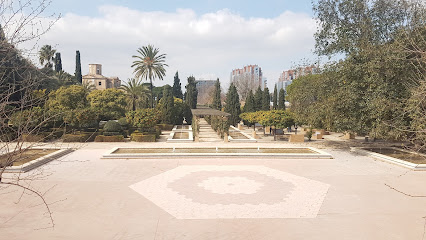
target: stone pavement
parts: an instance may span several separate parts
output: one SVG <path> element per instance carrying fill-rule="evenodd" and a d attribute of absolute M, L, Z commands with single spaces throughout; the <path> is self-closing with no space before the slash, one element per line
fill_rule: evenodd
<path fill-rule="evenodd" d="M 218 135 L 211 127 L 206 121 L 204 118 L 201 118 L 199 124 L 200 129 L 199 136 L 199 141 L 202 142 L 222 142 L 223 140 Z"/>
<path fill-rule="evenodd" d="M 193 158 L 135 159 L 126 160 L 114 159 L 101 159 L 102 154 L 114 147 L 171 147 L 170 143 L 131 143 L 87 143 L 63 159 L 53 161 L 38 170 L 21 175 L 21 179 L 32 176 L 31 186 L 43 192 L 53 214 L 55 228 L 49 228 L 49 219 L 41 200 L 33 195 L 24 194 L 19 202 L 22 191 L 10 187 L 0 189 L 0 239 L 148 239 L 152 240 L 165 239 L 260 239 L 423 239 L 426 210 L 426 198 L 409 196 L 426 196 L 426 172 L 417 172 L 350 152 L 337 149 L 321 149 L 332 154 L 335 159 L 297 159 Z M 255 146 L 281 147 L 302 146 L 282 142 L 272 143 L 232 143 L 232 147 Z M 204 143 L 172 144 L 177 147 L 222 147 L 231 144 L 206 142 Z M 3 177 L 14 177 L 9 173 Z"/>

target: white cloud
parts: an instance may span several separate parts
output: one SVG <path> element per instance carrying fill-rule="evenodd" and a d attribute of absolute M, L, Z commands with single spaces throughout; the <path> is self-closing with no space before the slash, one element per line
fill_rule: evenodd
<path fill-rule="evenodd" d="M 155 81 L 157 85 L 172 84 L 174 74 L 178 69 L 182 84 L 186 85 L 186 77 L 193 74 L 196 78 L 219 77 L 224 86 L 228 86 L 230 72 L 234 68 L 242 67 L 248 64 L 257 64 L 262 67 L 264 74 L 268 79 L 270 88 L 277 80 L 280 72 L 291 67 L 292 62 L 296 62 L 303 58 L 312 57 L 311 51 L 314 46 L 313 34 L 316 29 L 315 21 L 306 14 L 286 11 L 276 18 L 245 18 L 226 9 L 198 16 L 194 11 L 187 9 L 178 9 L 175 13 L 157 12 L 142 12 L 118 6 L 107 5 L 99 8 L 100 17 L 79 16 L 69 13 L 59 20 L 50 31 L 40 39 L 39 45 L 50 44 L 62 53 L 62 60 L 64 69 L 73 74 L 75 66 L 75 50 L 80 50 L 82 61 L 83 74 L 88 73 L 88 63 L 103 63 L 103 71 L 105 76 L 117 76 L 124 80 L 132 76 L 132 55 L 136 54 L 136 49 L 144 45 L 151 44 L 160 49 L 161 53 L 166 53 L 168 66 L 166 79 L 162 82 Z"/>

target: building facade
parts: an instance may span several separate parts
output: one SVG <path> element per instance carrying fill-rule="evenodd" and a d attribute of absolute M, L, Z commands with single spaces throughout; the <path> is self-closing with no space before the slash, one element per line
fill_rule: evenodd
<path fill-rule="evenodd" d="M 277 86 L 277 90 L 284 89 L 286 92 L 287 87 L 291 84 L 293 80 L 299 78 L 297 77 L 304 76 L 310 74 L 314 74 L 318 73 L 318 69 L 317 67 L 312 65 L 313 66 L 301 67 L 294 69 L 288 70 L 281 73 L 278 81 L 276 85 Z"/>
<path fill-rule="evenodd" d="M 197 103 L 201 105 L 206 105 L 211 103 L 213 95 L 216 80 L 196 80 L 196 86 L 198 93 L 197 99 Z"/>
<path fill-rule="evenodd" d="M 230 81 L 235 83 L 239 82 L 243 82 L 245 84 L 250 88 L 253 90 L 257 89 L 260 86 L 263 90 L 264 86 L 264 80 L 267 80 L 263 77 L 262 68 L 257 65 L 247 65 L 240 69 L 236 69 L 232 70 L 230 78 Z"/>
<path fill-rule="evenodd" d="M 100 64 L 89 64 L 89 74 L 83 76 L 81 81 L 85 84 L 89 84 L 93 85 L 96 89 L 100 90 L 104 90 L 110 88 L 119 88 L 121 85 L 121 80 L 117 77 L 106 77 L 102 75 L 102 65 Z"/>

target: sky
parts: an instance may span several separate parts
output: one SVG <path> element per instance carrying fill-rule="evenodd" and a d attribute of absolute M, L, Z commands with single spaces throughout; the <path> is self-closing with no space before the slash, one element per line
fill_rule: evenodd
<path fill-rule="evenodd" d="M 228 88 L 231 70 L 255 63 L 259 65 L 268 81 L 269 88 L 273 88 L 281 72 L 287 70 L 304 59 L 315 61 L 316 57 L 313 53 L 316 27 L 310 0 L 291 1 L 287 0 L 244 1 L 240 0 L 164 0 L 160 1 L 100 0 L 53 0 L 44 13 L 47 17 L 51 13 L 60 14 L 61 18 L 52 27 L 38 42 L 38 48 L 46 44 L 52 45 L 61 55 L 64 70 L 73 74 L 75 69 L 75 51 L 79 50 L 81 54 L 82 68 L 83 75 L 88 73 L 88 64 L 93 63 L 103 64 L 103 75 L 108 77 L 117 76 L 124 81 L 133 76 L 132 57 L 138 48 L 150 44 L 160 49 L 160 53 L 166 53 L 167 72 L 163 81 L 154 80 L 154 85 L 173 84 L 173 77 L 177 70 L 183 87 L 186 83 L 187 77 L 192 75 L 197 79 L 220 79 L 224 89 Z"/>

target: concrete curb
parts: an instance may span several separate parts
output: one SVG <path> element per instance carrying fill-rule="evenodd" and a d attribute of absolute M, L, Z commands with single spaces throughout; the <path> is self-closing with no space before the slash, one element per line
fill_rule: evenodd
<path fill-rule="evenodd" d="M 407 161 L 377 153 L 373 152 L 357 147 L 351 147 L 351 151 L 363 154 L 365 154 L 374 158 L 380 160 L 397 165 L 408 168 L 418 171 L 426 171 L 426 164 L 415 164 Z M 397 150 L 409 153 L 413 153 L 402 149 L 398 149 L 390 147 L 386 148 L 391 148 Z"/>
<path fill-rule="evenodd" d="M 55 149 L 59 150 L 52 153 L 26 163 L 20 166 L 16 166 L 6 167 L 6 168 L 4 172 L 7 173 L 14 173 L 27 172 L 36 168 L 49 162 L 57 159 L 70 153 L 75 150 L 71 149 L 67 149 L 51 148 L 44 148 L 39 147 L 30 149 Z"/>

